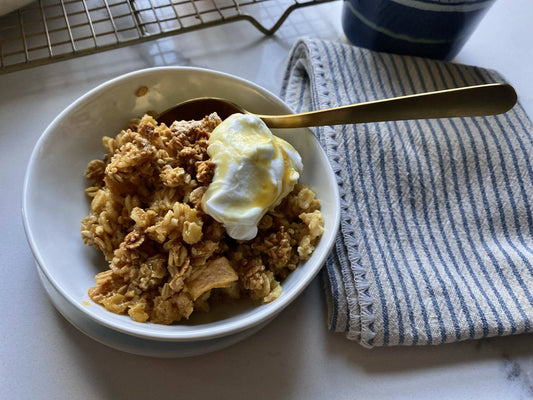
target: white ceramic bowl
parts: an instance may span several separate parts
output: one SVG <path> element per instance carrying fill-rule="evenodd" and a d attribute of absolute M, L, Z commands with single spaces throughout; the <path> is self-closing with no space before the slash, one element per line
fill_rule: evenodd
<path fill-rule="evenodd" d="M 209 314 L 198 314 L 185 324 L 169 326 L 135 322 L 127 316 L 113 314 L 90 300 L 86 292 L 94 283 L 94 275 L 107 267 L 99 252 L 83 244 L 80 234 L 80 221 L 88 213 L 89 203 L 84 193 L 85 183 L 84 172 L 89 161 L 103 156 L 102 135 L 115 136 L 130 120 L 150 110 L 161 111 L 178 102 L 191 98 L 205 96 L 223 97 L 240 104 L 252 112 L 271 113 L 290 113 L 288 107 L 274 95 L 252 83 L 229 75 L 203 69 L 180 67 L 164 67 L 143 70 L 122 76 L 99 86 L 80 98 L 67 108 L 50 124 L 37 143 L 31 157 L 24 182 L 23 205 L 23 220 L 28 240 L 44 285 L 54 304 L 65 317 L 80 329 L 97 340 L 126 351 L 144 353 L 135 349 L 136 341 L 153 345 L 164 352 L 165 347 L 174 349 L 172 356 L 187 355 L 206 351 L 232 343 L 256 330 L 270 320 L 294 300 L 312 280 L 323 265 L 334 241 L 339 222 L 339 201 L 336 180 L 325 155 L 318 142 L 308 129 L 274 131 L 287 140 L 301 153 L 304 165 L 301 181 L 311 186 L 321 201 L 325 224 L 325 232 L 311 258 L 294 271 L 283 283 L 283 294 L 272 303 L 257 306 L 246 303 L 236 307 L 214 308 Z M 137 97 L 136 92 L 141 86 L 148 89 L 145 95 Z M 121 346 L 120 341 L 126 341 L 132 345 Z"/>

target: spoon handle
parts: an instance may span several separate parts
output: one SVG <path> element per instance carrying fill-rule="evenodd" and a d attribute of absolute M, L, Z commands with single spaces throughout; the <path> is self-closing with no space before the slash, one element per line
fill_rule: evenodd
<path fill-rule="evenodd" d="M 507 84 L 495 83 L 430 92 L 349 105 L 323 110 L 313 111 L 304 113 L 278 116 L 264 115 L 258 115 L 270 128 L 291 128 L 387 121 L 421 119 L 478 116 L 493 115 L 506 112 L 514 106 L 517 100 L 517 96 L 513 87 Z"/>

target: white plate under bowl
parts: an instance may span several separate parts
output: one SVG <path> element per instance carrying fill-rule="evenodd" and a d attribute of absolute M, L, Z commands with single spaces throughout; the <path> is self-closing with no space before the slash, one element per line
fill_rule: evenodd
<path fill-rule="evenodd" d="M 87 317 L 81 313 L 59 293 L 42 272 L 37 263 L 38 274 L 44 287 L 56 309 L 74 326 L 83 333 L 95 340 L 114 349 L 137 355 L 162 358 L 180 358 L 200 355 L 220 350 L 237 343 L 255 333 L 268 323 L 268 320 L 249 329 L 234 334 L 213 339 L 186 342 L 180 341 L 175 342 L 152 340 L 132 336 L 104 326 Z"/>
<path fill-rule="evenodd" d="M 37 143 L 30 159 L 24 183 L 23 204 L 23 219 L 26 235 L 45 285 L 54 303 L 67 319 L 94 338 L 104 342 L 95 331 L 114 331 L 135 339 L 182 344 L 215 340 L 236 335 L 265 324 L 295 299 L 318 273 L 331 249 L 338 227 L 340 215 L 337 183 L 326 156 L 316 139 L 308 129 L 279 130 L 274 133 L 288 140 L 301 154 L 305 167 L 300 181 L 311 186 L 321 201 L 325 224 L 325 232 L 311 258 L 290 274 L 282 284 L 283 294 L 273 302 L 259 306 L 244 302 L 232 308 L 216 307 L 208 314 L 198 314 L 186 323 L 169 326 L 135 322 L 127 316 L 114 314 L 91 302 L 87 294 L 88 288 L 94 285 L 94 275 L 107 267 L 103 257 L 94 249 L 83 244 L 80 235 L 80 221 L 89 211 L 89 202 L 84 193 L 85 183 L 84 172 L 88 162 L 103 157 L 102 136 L 115 136 L 131 119 L 151 110 L 161 111 L 178 102 L 196 97 L 209 96 L 223 97 L 240 104 L 252 112 L 271 113 L 291 113 L 290 109 L 276 96 L 251 82 L 229 75 L 204 69 L 183 67 L 162 67 L 143 70 L 121 76 L 99 86 L 80 98 L 66 109 L 50 124 Z M 89 332 L 80 327 L 81 320 L 102 326 Z M 146 89 L 144 95 L 138 96 L 141 86 Z M 63 302 L 70 307 L 59 307 Z"/>

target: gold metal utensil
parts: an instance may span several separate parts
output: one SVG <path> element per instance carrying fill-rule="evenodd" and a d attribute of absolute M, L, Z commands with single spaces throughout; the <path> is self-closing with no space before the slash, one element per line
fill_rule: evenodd
<path fill-rule="evenodd" d="M 513 87 L 507 84 L 494 83 L 443 90 L 354 104 L 338 107 L 296 114 L 280 115 L 257 115 L 271 128 L 291 128 L 386 121 L 420 119 L 479 116 L 494 115 L 506 112 L 516 104 L 517 96 Z M 206 97 L 189 100 L 179 104 L 161 113 L 157 118 L 158 122 L 163 122 L 169 125 L 176 120 L 200 119 L 212 112 L 217 112 L 222 119 L 234 113 L 250 113 L 234 103 L 220 98 Z"/>

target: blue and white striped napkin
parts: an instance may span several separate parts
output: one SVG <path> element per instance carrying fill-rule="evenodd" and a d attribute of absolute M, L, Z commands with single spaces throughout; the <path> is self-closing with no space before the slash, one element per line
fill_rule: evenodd
<path fill-rule="evenodd" d="M 373 123 L 318 128 L 313 129 L 326 151 L 336 173 L 341 194 L 342 218 L 340 233 L 324 270 L 330 329 L 360 342 L 363 346 L 422 345 L 531 332 L 533 318 L 533 127 L 519 104 L 509 112 L 498 116 Z M 291 52 L 281 94 L 296 112 L 440 89 L 504 81 L 497 73 L 479 68 L 419 58 L 378 53 L 344 44 L 302 38 Z"/>

